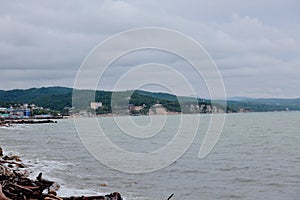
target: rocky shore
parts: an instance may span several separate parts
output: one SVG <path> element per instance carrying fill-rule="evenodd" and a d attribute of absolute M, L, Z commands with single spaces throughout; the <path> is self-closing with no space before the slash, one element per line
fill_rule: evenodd
<path fill-rule="evenodd" d="M 41 172 L 39 173 L 35 180 L 30 179 L 29 176 L 26 165 L 22 163 L 22 161 L 19 156 L 8 156 L 3 154 L 3 150 L 0 146 L 0 200 L 124 200 L 118 192 L 111 193 L 104 196 L 92 196 L 64 197 L 60 197 L 57 193 L 60 187 L 59 184 L 53 181 L 44 179 Z"/>

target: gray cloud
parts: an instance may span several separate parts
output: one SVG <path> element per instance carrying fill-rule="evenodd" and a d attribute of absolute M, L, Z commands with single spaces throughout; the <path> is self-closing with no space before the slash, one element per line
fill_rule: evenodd
<path fill-rule="evenodd" d="M 299 97 L 300 95 L 297 91 L 300 85 L 299 77 L 300 71 L 300 26 L 300 4 L 297 0 L 279 1 L 256 1 L 242 2 L 234 0 L 224 1 L 178 1 L 145 1 L 141 0 L 127 1 L 63 1 L 53 0 L 55 1 L 1 1 L 0 14 L 0 81 L 2 89 L 24 88 L 54 85 L 72 86 L 76 72 L 84 59 L 97 44 L 113 34 L 132 28 L 151 26 L 170 28 L 184 33 L 192 37 L 206 48 L 218 66 L 224 79 L 228 96 L 279 97 Z M 115 70 L 132 66 L 133 68 L 137 63 L 149 62 L 149 56 L 130 56 L 125 58 L 115 66 Z M 180 60 L 164 56 L 157 55 L 156 61 L 174 66 L 184 65 Z M 114 73 L 110 73 L 106 80 L 108 85 L 115 81 Z M 192 79 L 193 70 L 184 72 Z"/>

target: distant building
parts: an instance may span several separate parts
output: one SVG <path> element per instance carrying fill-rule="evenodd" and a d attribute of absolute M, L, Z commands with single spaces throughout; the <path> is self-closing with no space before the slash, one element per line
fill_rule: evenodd
<path fill-rule="evenodd" d="M 0 112 L 5 112 L 9 109 L 3 107 L 0 107 Z"/>
<path fill-rule="evenodd" d="M 30 116 L 30 109 L 27 109 L 18 108 L 10 110 L 9 114 L 11 115 L 8 117 L 13 118 L 29 118 Z"/>
<path fill-rule="evenodd" d="M 135 105 L 133 104 L 128 104 L 128 110 L 135 110 Z"/>
<path fill-rule="evenodd" d="M 4 118 L 3 119 L 11 117 L 10 116 L 10 114 L 6 114 L 8 113 L 4 114 L 0 114 L 0 118 Z"/>
<path fill-rule="evenodd" d="M 34 117 L 37 119 L 48 119 L 53 117 L 53 115 L 49 114 L 44 114 L 40 115 L 35 115 Z"/>
<path fill-rule="evenodd" d="M 165 107 L 164 107 L 160 104 L 156 104 L 152 106 L 149 110 L 149 115 L 164 115 L 168 113 Z"/>
<path fill-rule="evenodd" d="M 102 102 L 91 102 L 90 105 L 91 109 L 94 109 L 95 110 L 103 106 Z"/>
<path fill-rule="evenodd" d="M 131 110 L 139 111 L 146 107 L 146 105 L 144 104 L 141 106 L 136 106 L 133 104 L 128 104 L 128 110 L 133 111 Z"/>
<path fill-rule="evenodd" d="M 145 106 L 144 105 L 142 106 L 135 106 L 134 110 L 138 111 L 142 110 Z"/>
<path fill-rule="evenodd" d="M 26 109 L 28 108 L 24 109 L 24 116 L 29 117 L 30 117 L 30 109 Z"/>

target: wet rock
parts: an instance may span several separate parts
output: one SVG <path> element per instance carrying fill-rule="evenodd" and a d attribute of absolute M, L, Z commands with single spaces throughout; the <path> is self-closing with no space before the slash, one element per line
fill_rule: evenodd
<path fill-rule="evenodd" d="M 16 155 L 10 156 L 5 155 L 2 159 L 7 160 L 14 160 L 20 162 L 22 162 L 19 156 Z"/>

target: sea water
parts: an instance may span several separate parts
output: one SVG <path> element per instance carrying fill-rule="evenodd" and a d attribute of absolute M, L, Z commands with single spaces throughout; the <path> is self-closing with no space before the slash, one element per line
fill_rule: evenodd
<path fill-rule="evenodd" d="M 33 179 L 39 172 L 43 172 L 44 177 L 58 182 L 62 186 L 58 192 L 59 196 L 82 195 L 91 195 L 108 193 L 116 191 L 121 193 L 127 200 L 134 199 L 166 199 L 174 192 L 172 200 L 179 199 L 300 199 L 300 112 L 271 112 L 269 113 L 249 113 L 227 114 L 224 127 L 221 135 L 213 151 L 205 159 L 199 159 L 198 154 L 210 120 L 210 115 L 201 115 L 199 130 L 190 147 L 180 158 L 168 166 L 154 172 L 142 173 L 127 173 L 113 169 L 103 164 L 88 152 L 81 142 L 73 119 L 63 119 L 54 124 L 17 125 L 10 128 L 0 128 L 0 145 L 4 150 L 4 154 L 18 154 L 29 167 Z M 148 138 L 134 138 L 123 133 L 112 117 L 98 117 L 99 125 L 104 131 L 110 141 L 124 150 L 143 153 L 150 152 L 162 147 L 175 137 L 181 120 L 180 115 L 168 116 L 163 128 L 161 128 L 155 136 Z M 141 126 L 149 125 L 149 117 L 145 116 L 131 117 L 135 123 Z M 189 131 L 189 127 L 184 127 L 185 131 Z M 98 150 L 102 150 L 101 143 Z M 93 119 L 81 119 L 85 120 L 95 120 Z M 159 118 L 163 116 L 153 116 Z"/>

